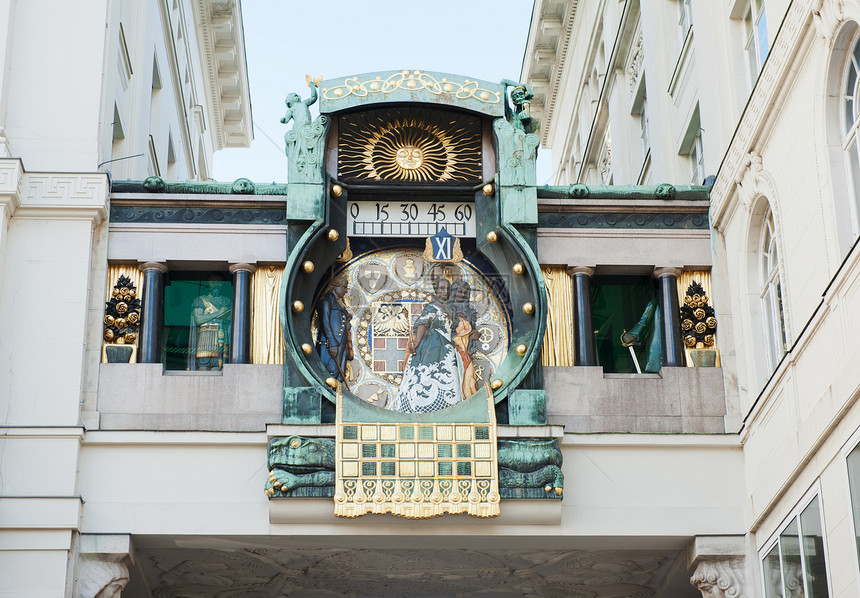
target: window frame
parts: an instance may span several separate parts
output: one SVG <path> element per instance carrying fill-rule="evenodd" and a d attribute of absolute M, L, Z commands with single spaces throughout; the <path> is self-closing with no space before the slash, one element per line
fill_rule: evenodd
<path fill-rule="evenodd" d="M 788 350 L 788 335 L 786 331 L 781 257 L 774 213 L 769 201 L 763 216 L 758 236 L 757 257 L 756 263 L 759 285 L 759 298 L 761 305 L 765 346 L 766 366 L 769 374 L 774 372 Z M 780 343 L 782 347 L 781 353 L 778 348 Z"/>
<path fill-rule="evenodd" d="M 850 472 L 848 462 L 848 458 L 855 450 L 860 449 L 860 428 L 857 428 L 841 449 L 841 454 L 844 464 L 845 482 L 845 489 L 847 501 L 851 509 L 850 526 L 852 542 L 854 545 L 854 560 L 856 568 L 855 584 L 858 590 L 858 595 L 860 595 L 860 546 L 857 545 L 856 539 L 858 536 L 858 527 L 853 514 L 853 506 L 850 481 Z M 860 492 L 860 487 L 857 491 Z"/>
<path fill-rule="evenodd" d="M 848 192 L 851 197 L 848 203 L 851 229 L 851 244 L 860 236 L 860 30 L 854 35 L 846 53 L 845 63 L 842 68 L 839 90 L 840 136 Z M 853 74 L 853 81 L 851 93 L 849 98 L 848 84 Z M 849 110 L 851 115 L 851 122 L 847 121 Z"/>
<path fill-rule="evenodd" d="M 800 556 L 804 596 L 806 595 L 807 585 L 807 577 L 805 557 L 803 550 L 803 529 L 801 523 L 801 515 L 817 498 L 819 511 L 819 517 L 822 535 L 822 545 L 824 553 L 825 569 L 828 597 L 834 597 L 829 552 L 826 531 L 826 522 L 821 490 L 821 483 L 819 477 L 805 493 L 783 520 L 776 526 L 773 532 L 758 551 L 758 567 L 761 596 L 767 596 L 764 560 L 778 543 L 785 530 L 793 523 L 797 522 L 798 535 L 801 552 Z M 780 570 L 782 570 L 782 558 L 780 553 Z"/>
<path fill-rule="evenodd" d="M 771 50 L 768 34 L 765 0 L 749 0 L 743 13 L 742 21 L 744 29 L 744 43 L 743 50 L 751 88 L 753 87 Z M 764 28 L 764 36 L 765 46 L 764 53 L 762 56 L 762 43 L 761 28 L 762 24 Z"/>

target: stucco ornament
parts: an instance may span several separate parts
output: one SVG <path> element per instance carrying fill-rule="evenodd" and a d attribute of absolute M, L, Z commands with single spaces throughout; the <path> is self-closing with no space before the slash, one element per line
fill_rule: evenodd
<path fill-rule="evenodd" d="M 703 598 L 746 598 L 742 582 L 743 570 L 743 565 L 740 559 L 730 560 L 707 560 L 700 562 L 690 580 L 691 585 L 700 591 Z"/>
<path fill-rule="evenodd" d="M 285 148 L 289 164 L 288 183 L 321 183 L 323 179 L 322 157 L 326 126 L 328 122 L 328 116 L 322 115 L 312 122 L 309 107 L 318 99 L 316 79 L 308 79 L 308 84 L 311 90 L 310 98 L 302 100 L 299 94 L 294 92 L 288 94 L 285 100 L 287 112 L 280 122 L 286 124 L 293 122 L 292 129 L 285 134 Z"/>
<path fill-rule="evenodd" d="M 814 0 L 812 4 L 811 11 L 815 27 L 820 36 L 829 45 L 835 33 L 844 20 L 844 5 L 843 0 Z"/>
<path fill-rule="evenodd" d="M 129 573 L 127 568 L 123 563 L 104 559 L 99 555 L 87 555 L 82 558 L 79 573 L 79 598 L 120 598 L 122 591 L 129 582 Z"/>

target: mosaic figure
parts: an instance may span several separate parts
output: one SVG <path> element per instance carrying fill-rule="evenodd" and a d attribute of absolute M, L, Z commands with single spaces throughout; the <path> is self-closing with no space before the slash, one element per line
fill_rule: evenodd
<path fill-rule="evenodd" d="M 424 306 L 423 311 L 415 321 L 414 333 L 407 346 L 408 357 L 400 386 L 391 403 L 391 410 L 409 413 L 425 413 L 440 410 L 457 404 L 462 398 L 463 360 L 453 341 L 456 328 L 447 304 L 450 297 L 451 284 L 446 278 L 438 277 L 433 282 L 435 297 Z"/>
<path fill-rule="evenodd" d="M 455 329 L 455 333 L 453 341 L 463 363 L 462 391 L 464 399 L 478 391 L 477 379 L 471 355 L 474 351 L 475 343 L 481 335 L 477 328 L 477 312 L 470 300 L 471 288 L 468 282 L 462 280 L 454 282 L 451 286 L 451 296 L 450 307 Z"/>
<path fill-rule="evenodd" d="M 353 316 L 348 310 L 344 300 L 348 287 L 347 279 L 341 277 L 337 277 L 332 279 L 326 292 L 317 306 L 317 311 L 319 326 L 316 347 L 322 362 L 331 377 L 339 381 L 344 381 L 348 362 L 354 359 L 352 343 L 350 322 Z"/>

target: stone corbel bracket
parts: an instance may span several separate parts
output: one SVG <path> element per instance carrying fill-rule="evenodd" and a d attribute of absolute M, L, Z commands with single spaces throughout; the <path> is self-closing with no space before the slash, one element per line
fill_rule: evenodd
<path fill-rule="evenodd" d="M 748 571 L 744 536 L 702 536 L 696 538 L 688 549 L 687 558 L 688 569 L 693 572 L 689 583 L 702 593 L 703 598 L 747 598 L 752 596 L 748 590 L 752 572 Z"/>

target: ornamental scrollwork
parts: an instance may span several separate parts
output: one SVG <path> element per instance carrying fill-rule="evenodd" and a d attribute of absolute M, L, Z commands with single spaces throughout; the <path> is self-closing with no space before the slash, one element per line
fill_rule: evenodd
<path fill-rule="evenodd" d="M 322 90 L 323 98 L 331 101 L 344 99 L 351 96 L 360 97 L 366 97 L 373 94 L 387 95 L 398 90 L 411 91 L 424 90 L 434 95 L 450 95 L 460 100 L 472 99 L 489 104 L 497 104 L 501 102 L 501 93 L 482 88 L 478 82 L 467 79 L 462 83 L 444 78 L 438 79 L 432 75 L 419 70 L 402 70 L 384 79 L 380 76 L 367 80 L 362 81 L 357 77 L 351 77 L 344 80 L 343 84 Z"/>

